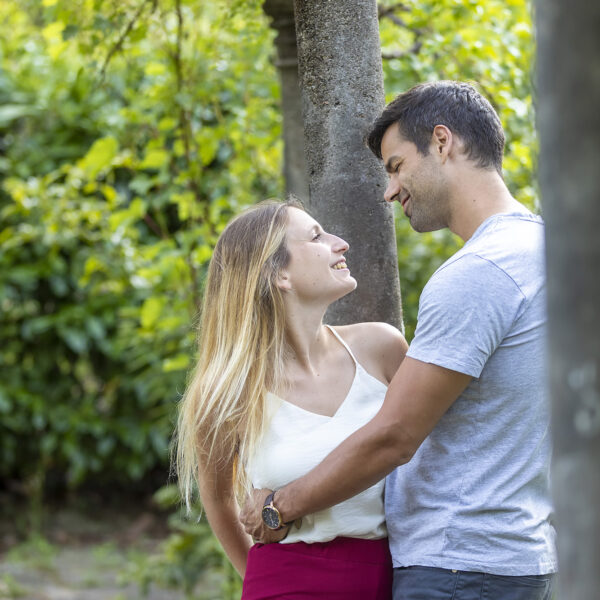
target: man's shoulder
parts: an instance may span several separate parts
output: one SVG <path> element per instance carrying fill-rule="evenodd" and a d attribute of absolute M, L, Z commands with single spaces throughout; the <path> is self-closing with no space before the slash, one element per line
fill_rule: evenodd
<path fill-rule="evenodd" d="M 544 227 L 540 217 L 533 215 L 506 215 L 494 220 L 481 234 L 470 240 L 459 250 L 439 267 L 430 280 L 435 287 L 446 284 L 451 286 L 462 285 L 468 288 L 474 280 L 488 280 L 496 285 L 512 281 L 519 289 L 528 289 L 533 282 L 541 285 L 545 277 L 544 248 Z"/>
<path fill-rule="evenodd" d="M 453 293 L 467 293 L 471 287 L 485 285 L 489 282 L 498 284 L 505 280 L 509 283 L 512 279 L 501 259 L 486 252 L 480 252 L 475 248 L 465 249 L 463 248 L 441 265 L 434 273 L 424 288 L 424 292 L 432 289 L 451 288 Z"/>
<path fill-rule="evenodd" d="M 482 225 L 482 230 L 474 235 L 454 256 L 459 256 L 463 253 L 470 253 L 490 261 L 502 267 L 504 263 L 510 264 L 515 257 L 529 255 L 531 259 L 542 258 L 544 251 L 544 225 L 540 216 L 531 213 L 523 214 L 503 214 L 497 215 Z"/>

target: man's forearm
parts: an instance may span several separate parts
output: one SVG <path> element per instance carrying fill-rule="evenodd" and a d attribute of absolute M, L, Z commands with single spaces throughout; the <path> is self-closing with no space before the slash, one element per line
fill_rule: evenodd
<path fill-rule="evenodd" d="M 275 504 L 280 512 L 284 521 L 288 522 L 339 503 L 370 487 L 383 478 L 397 466 L 409 461 L 416 447 L 409 439 L 403 440 L 397 425 L 385 422 L 385 416 L 380 412 L 374 419 L 357 431 L 333 451 L 316 467 L 307 474 L 277 491 L 275 498 Z"/>
<path fill-rule="evenodd" d="M 471 376 L 407 357 L 392 380 L 381 409 L 371 421 L 351 435 L 309 473 L 277 491 L 273 502 L 286 523 L 337 504 L 366 489 L 384 477 L 396 467 L 409 461 L 439 420 L 470 382 Z M 264 536 L 264 526 L 259 512 L 269 490 L 260 490 L 245 507 L 242 518 L 248 532 L 260 540 Z"/>
<path fill-rule="evenodd" d="M 391 472 L 394 468 L 409 461 L 438 421 L 469 383 L 471 376 L 406 357 L 390 384 L 383 407 L 372 420 L 353 434 L 325 458 L 320 464 L 307 474 L 278 491 L 275 496 L 275 504 L 286 523 L 308 514 L 327 508 L 345 500 L 371 486 Z"/>

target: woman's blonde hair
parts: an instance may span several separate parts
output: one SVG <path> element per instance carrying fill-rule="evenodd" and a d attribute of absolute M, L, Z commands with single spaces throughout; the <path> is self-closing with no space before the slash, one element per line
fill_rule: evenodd
<path fill-rule="evenodd" d="M 234 465 L 234 489 L 239 499 L 249 490 L 246 467 L 265 425 L 265 399 L 267 392 L 280 393 L 284 384 L 283 365 L 285 345 L 285 318 L 282 292 L 277 285 L 277 277 L 289 260 L 285 239 L 288 220 L 288 207 L 303 208 L 294 198 L 286 202 L 265 201 L 237 216 L 228 224 L 218 240 L 209 266 L 199 329 L 199 359 L 180 404 L 176 436 L 176 469 L 183 497 L 189 509 L 198 481 L 198 465 Z"/>

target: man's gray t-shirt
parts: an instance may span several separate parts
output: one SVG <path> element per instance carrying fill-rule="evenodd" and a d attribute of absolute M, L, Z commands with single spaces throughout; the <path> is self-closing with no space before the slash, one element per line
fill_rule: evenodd
<path fill-rule="evenodd" d="M 549 489 L 550 447 L 550 414 L 545 377 L 546 300 L 545 295 L 544 235 L 543 220 L 529 213 L 497 214 L 484 221 L 467 243 L 435 272 L 421 294 L 417 328 L 407 356 L 473 376 L 470 384 L 445 414 L 408 464 L 401 466 L 388 476 L 386 484 L 386 515 L 394 567 L 417 565 L 509 575 L 543 574 L 556 571 L 555 538 Z"/>

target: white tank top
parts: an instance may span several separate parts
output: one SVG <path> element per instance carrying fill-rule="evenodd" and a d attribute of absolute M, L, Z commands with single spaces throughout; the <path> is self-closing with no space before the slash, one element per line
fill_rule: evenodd
<path fill-rule="evenodd" d="M 355 376 L 348 394 L 334 415 L 330 417 L 308 411 L 286 401 L 271 393 L 267 393 L 267 408 L 270 422 L 249 466 L 248 472 L 253 485 L 256 489 L 265 488 L 276 490 L 305 474 L 322 461 L 327 455 L 350 435 L 373 418 L 382 405 L 387 389 L 386 385 L 372 376 L 360 365 L 347 345 L 335 330 L 328 326 L 330 330 L 348 351 L 355 364 Z M 383 491 L 385 479 L 355 496 L 330 508 L 304 517 L 300 529 L 292 527 L 287 537 L 280 543 L 307 542 L 325 542 L 341 536 L 369 539 L 379 539 L 387 536 L 384 515 Z"/>

